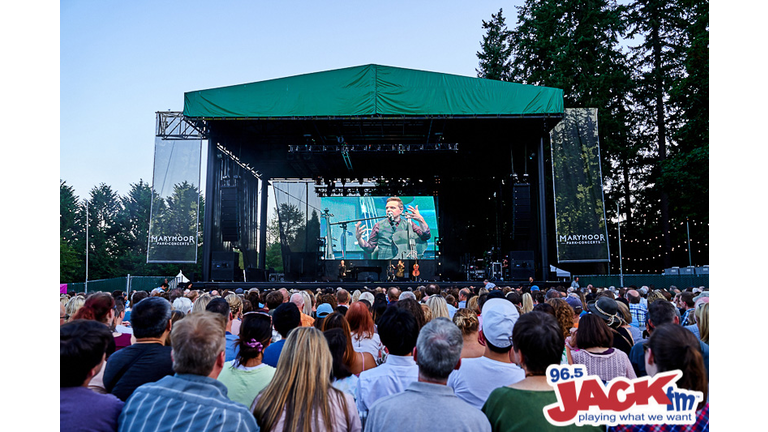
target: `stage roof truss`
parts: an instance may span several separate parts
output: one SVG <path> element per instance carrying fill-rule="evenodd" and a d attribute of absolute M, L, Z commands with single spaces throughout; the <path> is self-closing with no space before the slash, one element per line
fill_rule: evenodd
<path fill-rule="evenodd" d="M 168 140 L 177 140 L 206 139 L 206 121 L 201 119 L 189 118 L 185 116 L 180 112 L 166 111 L 166 112 L 156 112 L 156 136 Z"/>

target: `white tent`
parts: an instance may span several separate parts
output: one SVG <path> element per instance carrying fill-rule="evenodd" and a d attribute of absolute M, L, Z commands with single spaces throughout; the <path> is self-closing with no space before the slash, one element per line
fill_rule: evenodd
<path fill-rule="evenodd" d="M 550 265 L 550 272 L 552 273 L 556 273 L 557 278 L 570 278 L 571 274 L 571 273 L 561 269 L 554 267 L 556 266 Z"/>

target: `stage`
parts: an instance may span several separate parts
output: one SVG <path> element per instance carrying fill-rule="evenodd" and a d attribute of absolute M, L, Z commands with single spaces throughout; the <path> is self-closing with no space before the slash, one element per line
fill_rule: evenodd
<path fill-rule="evenodd" d="M 426 281 L 416 282 L 412 281 L 376 282 L 350 282 L 328 281 L 294 282 L 191 282 L 191 288 L 206 291 L 217 290 L 235 290 L 240 287 L 245 291 L 252 288 L 257 288 L 261 292 L 284 288 L 289 290 L 336 290 L 341 287 L 351 293 L 357 290 L 368 290 L 372 291 L 379 287 L 383 288 L 396 287 L 402 290 L 414 290 L 421 286 L 425 286 L 429 283 L 437 283 L 441 289 L 459 289 L 467 287 L 483 288 L 483 281 L 472 280 L 474 281 Z M 517 281 L 498 281 L 492 282 L 501 289 L 507 286 L 514 288 L 531 286 L 528 280 L 519 280 Z M 551 287 L 566 286 L 565 282 L 555 281 L 534 281 L 533 284 L 543 291 Z"/>

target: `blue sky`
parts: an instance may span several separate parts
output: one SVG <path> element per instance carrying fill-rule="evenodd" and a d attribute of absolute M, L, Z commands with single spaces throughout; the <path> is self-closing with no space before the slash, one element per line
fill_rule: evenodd
<path fill-rule="evenodd" d="M 60 3 L 60 178 L 72 186 L 82 200 L 94 186 L 104 182 L 123 196 L 140 178 L 151 184 L 156 111 L 183 110 L 183 92 L 371 63 L 474 76 L 477 65 L 476 53 L 483 33 L 482 23 L 503 6 L 508 25 L 514 26 L 516 12 L 513 6 L 522 2 L 468 1 L 380 1 L 286 1 L 282 2 L 246 1 L 209 2 L 197 1 L 134 1 L 126 2 L 77 0 Z"/>

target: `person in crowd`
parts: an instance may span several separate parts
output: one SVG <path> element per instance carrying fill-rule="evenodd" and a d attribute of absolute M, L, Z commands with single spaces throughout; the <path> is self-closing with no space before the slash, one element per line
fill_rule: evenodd
<path fill-rule="evenodd" d="M 88 296 L 82 307 L 81 306 L 71 319 L 83 319 L 94 320 L 103 323 L 112 330 L 115 341 L 115 351 L 130 345 L 131 334 L 123 334 L 115 331 L 114 323 L 116 316 L 115 302 L 114 298 L 110 293 L 98 292 Z"/>
<path fill-rule="evenodd" d="M 647 314 L 647 302 L 642 302 L 643 299 L 637 290 L 632 289 L 627 291 L 626 296 L 630 313 L 632 318 L 630 324 L 633 327 L 638 328 L 641 332 L 645 331 L 645 326 Z"/>
<path fill-rule="evenodd" d="M 68 320 L 68 316 L 66 314 L 66 305 L 60 302 L 60 325 L 61 325 L 65 324 Z"/>
<path fill-rule="evenodd" d="M 130 317 L 132 309 L 136 304 L 145 298 L 149 297 L 149 293 L 146 291 L 139 290 L 133 292 L 130 297 L 130 301 L 126 308 L 124 319 L 123 317 L 124 322 L 130 323 Z"/>
<path fill-rule="evenodd" d="M 620 317 L 622 318 L 622 322 L 621 327 L 629 333 L 631 337 L 629 338 L 630 342 L 634 345 L 638 341 L 642 339 L 642 331 L 637 327 L 630 325 L 631 319 L 632 321 L 632 316 L 628 305 L 623 302 L 617 302 Z M 647 317 L 647 311 L 646 314 Z"/>
<path fill-rule="evenodd" d="M 445 296 L 446 307 L 448 311 L 449 317 L 449 319 L 452 319 L 455 313 L 458 309 L 457 306 L 457 302 L 455 298 L 452 294 L 449 294 Z"/>
<path fill-rule="evenodd" d="M 299 293 L 295 293 L 290 296 L 290 301 L 296 305 L 300 312 L 301 320 L 301 326 L 305 327 L 309 327 L 313 326 L 314 322 L 314 318 L 308 315 L 303 312 L 305 305 L 305 298 Z"/>
<path fill-rule="evenodd" d="M 235 360 L 226 363 L 217 379 L 227 387 L 228 391 L 227 395 L 230 399 L 247 407 L 251 406 L 257 394 L 268 385 L 275 373 L 275 368 L 263 363 L 264 350 L 270 345 L 272 333 L 272 317 L 264 312 L 249 312 L 243 315 L 240 335 L 238 341 L 238 354 Z"/>
<path fill-rule="evenodd" d="M 459 328 L 446 317 L 437 317 L 424 326 L 419 334 L 413 353 L 414 360 L 418 369 L 418 379 L 410 383 L 403 392 L 381 398 L 371 409 L 365 425 L 365 431 L 410 431 L 433 430 L 468 431 L 491 431 L 490 424 L 482 412 L 460 399 L 447 384 L 451 372 L 461 367 L 462 336 Z M 426 407 L 433 406 L 440 408 L 433 410 L 423 410 L 417 415 L 404 415 L 404 407 Z M 509 307 L 515 307 L 510 302 Z"/>
<path fill-rule="evenodd" d="M 483 356 L 475 358 L 466 358 L 462 360 L 461 368 L 451 373 L 447 385 L 452 388 L 458 397 L 477 409 L 481 409 L 491 392 L 498 387 L 512 384 L 525 378 L 525 373 L 520 367 L 513 363 L 511 356 L 513 328 L 520 315 L 514 304 L 503 298 L 492 298 L 483 305 L 484 327 L 482 331 L 485 344 Z"/>
<path fill-rule="evenodd" d="M 603 319 L 595 314 L 588 314 L 581 318 L 579 328 L 576 334 L 576 343 L 578 348 L 571 351 L 571 355 L 574 364 L 581 364 L 586 366 L 587 374 L 597 376 L 606 383 L 617 377 L 625 377 L 632 380 L 637 377 L 626 353 L 612 346 L 615 333 L 608 326 Z"/>
<path fill-rule="evenodd" d="M 345 316 L 349 325 L 352 338 L 353 349 L 357 352 L 367 352 L 372 355 L 377 364 L 382 363 L 382 355 L 384 351 L 384 347 L 377 332 L 376 334 L 374 323 L 370 312 L 364 303 L 358 301 L 351 304 Z"/>
<path fill-rule="evenodd" d="M 148 383 L 138 387 L 126 402 L 119 419 L 120 431 L 125 432 L 152 430 L 176 430 L 185 431 L 208 430 L 235 431 L 259 431 L 258 426 L 253 416 L 244 405 L 229 400 L 227 396 L 227 387 L 217 379 L 225 364 L 225 318 L 221 313 L 205 311 L 191 314 L 178 322 L 171 330 L 173 367 L 175 375 L 165 377 L 154 383 Z"/>
<path fill-rule="evenodd" d="M 261 429 L 268 432 L 277 431 L 301 431 L 308 432 L 312 430 L 359 431 L 363 428 L 356 412 L 354 398 L 350 395 L 332 386 L 331 381 L 333 366 L 333 358 L 324 334 L 313 327 L 299 327 L 290 333 L 283 349 L 274 378 L 256 398 L 251 408 L 252 413 Z"/>
<path fill-rule="evenodd" d="M 427 299 L 426 303 L 430 310 L 432 314 L 432 318 L 442 317 L 450 319 L 450 315 L 447 308 L 447 304 L 444 298 L 438 294 L 431 296 Z"/>
<path fill-rule="evenodd" d="M 588 304 L 588 308 L 592 314 L 596 315 L 603 319 L 610 329 L 613 334 L 613 342 L 612 346 L 622 351 L 628 355 L 634 343 L 630 332 L 623 326 L 627 324 L 623 317 L 620 315 L 618 303 L 611 297 L 604 295 L 599 295 L 597 300 Z"/>
<path fill-rule="evenodd" d="M 581 315 L 583 311 L 583 303 L 581 300 L 579 295 L 575 294 L 571 294 L 564 299 L 569 306 L 571 306 L 573 313 L 572 328 L 578 328 L 578 322 Z"/>
<path fill-rule="evenodd" d="M 136 388 L 146 383 L 155 382 L 164 377 L 174 373 L 170 346 L 166 346 L 165 342 L 172 329 L 171 318 L 171 304 L 161 297 L 148 297 L 136 304 L 133 309 L 132 315 L 135 343 L 112 355 L 106 365 L 103 377 L 104 389 L 123 401 L 127 400 Z"/>
<path fill-rule="evenodd" d="M 430 310 L 428 306 L 424 304 L 420 304 L 413 298 L 405 298 L 398 301 L 395 306 L 401 308 L 408 310 L 416 319 L 419 331 L 427 322 L 425 314 L 425 310 L 429 311 Z"/>
<path fill-rule="evenodd" d="M 334 312 L 325 317 L 322 326 L 320 330 L 324 332 L 333 328 L 341 328 L 347 339 L 347 346 L 345 350 L 345 356 L 343 360 L 348 369 L 354 374 L 358 376 L 363 371 L 376 367 L 377 365 L 376 361 L 372 354 L 368 352 L 357 352 L 354 350 L 350 328 L 345 316 L 338 312 Z"/>
<path fill-rule="evenodd" d="M 463 347 L 461 355 L 461 359 L 475 358 L 482 357 L 485 352 L 485 346 L 479 343 L 479 321 L 475 312 L 467 308 L 459 308 L 451 321 L 462 331 L 463 343 Z"/>
<path fill-rule="evenodd" d="M 470 292 L 469 288 L 463 287 L 465 288 L 463 288 L 459 290 L 458 298 L 459 302 L 458 305 L 458 309 L 465 308 L 467 307 L 467 301 L 469 298 Z"/>
<path fill-rule="evenodd" d="M 647 332 L 650 336 L 660 326 L 667 324 L 679 324 L 679 318 L 676 313 L 675 307 L 671 302 L 665 301 L 653 301 L 649 306 L 647 321 Z M 647 376 L 644 357 L 646 338 L 635 343 L 631 351 L 629 357 L 636 374 L 638 377 Z M 700 340 L 699 343 L 699 350 L 702 356 L 706 370 L 708 371 L 709 349 L 708 345 Z"/>
<path fill-rule="evenodd" d="M 348 310 L 350 305 L 350 301 L 351 297 L 349 292 L 344 289 L 339 289 L 336 293 L 337 304 L 336 311 L 345 316 Z"/>
<path fill-rule="evenodd" d="M 230 361 L 236 359 L 238 348 L 237 342 L 238 336 L 234 335 L 231 330 L 232 328 L 233 315 L 228 302 L 223 297 L 215 297 L 206 305 L 206 311 L 218 313 L 222 315 L 225 319 L 225 329 L 226 351 L 226 361 Z"/>
<path fill-rule="evenodd" d="M 80 295 L 76 295 L 69 299 L 66 305 L 65 309 L 67 321 L 71 321 L 78 310 L 82 307 L 85 302 L 85 297 Z"/>
<path fill-rule="evenodd" d="M 398 298 L 398 302 L 407 299 L 411 299 L 416 300 L 416 298 L 415 294 L 411 291 L 403 291 Z"/>
<path fill-rule="evenodd" d="M 120 334 L 123 335 L 116 340 L 116 349 L 121 349 L 131 344 L 132 328 L 124 324 L 125 310 L 125 303 L 122 296 L 118 297 L 115 297 L 115 318 L 113 324 L 115 334 Z"/>
<path fill-rule="evenodd" d="M 283 303 L 283 297 L 280 291 L 274 290 L 276 291 L 270 291 L 266 296 L 265 305 L 268 310 L 270 314 L 279 306 Z"/>
<path fill-rule="evenodd" d="M 678 306 L 681 316 L 680 324 L 684 326 L 694 324 L 693 319 L 693 315 L 695 304 L 694 297 L 694 293 L 690 291 L 685 291 L 680 294 L 677 306 Z"/>
<path fill-rule="evenodd" d="M 482 409 L 489 421 L 494 432 L 583 430 L 581 431 L 603 431 L 604 427 L 585 426 L 580 428 L 572 427 L 556 427 L 549 423 L 543 412 L 544 407 L 558 402 L 558 398 L 552 386 L 548 385 L 546 373 L 547 367 L 552 364 L 560 364 L 564 343 L 563 335 L 555 317 L 541 311 L 532 311 L 521 316 L 515 324 L 512 335 L 512 343 L 515 361 L 525 372 L 525 378 L 511 385 L 498 388 L 492 391 Z"/>
<path fill-rule="evenodd" d="M 400 289 L 396 287 L 389 287 L 387 290 L 387 296 L 388 304 L 391 305 L 397 302 L 401 293 Z"/>
<path fill-rule="evenodd" d="M 708 321 L 709 297 L 699 297 L 694 303 L 693 319 L 694 323 L 689 325 L 683 326 L 687 329 L 694 333 L 694 334 L 698 339 L 708 343 Z M 701 334 L 702 327 L 705 331 L 707 340 L 705 341 Z"/>
<path fill-rule="evenodd" d="M 235 336 L 239 336 L 240 326 L 242 322 L 243 306 L 243 300 L 239 295 L 235 294 L 229 294 L 224 297 L 230 307 L 230 311 L 232 315 L 232 321 L 231 328 L 230 332 Z"/>
<path fill-rule="evenodd" d="M 100 394 L 89 389 L 89 381 L 100 372 L 105 362 L 106 353 L 110 344 L 114 344 L 112 333 L 105 325 L 93 320 L 75 320 L 60 325 L 60 432 L 77 431 L 117 431 L 119 416 L 123 408 L 123 401 L 110 394 Z"/>
<path fill-rule="evenodd" d="M 279 333 L 281 339 L 271 344 L 264 350 L 262 362 L 276 369 L 285 342 L 290 332 L 296 328 L 301 326 L 301 321 L 300 312 L 295 304 L 289 302 L 287 303 L 282 303 L 272 312 L 273 329 Z"/>
<path fill-rule="evenodd" d="M 342 328 L 331 328 L 323 332 L 333 358 L 332 377 L 332 386 L 351 395 L 354 399 L 359 379 L 358 376 L 352 373 L 347 366 L 344 361 L 346 355 L 349 350 L 346 336 Z"/>
<path fill-rule="evenodd" d="M 524 314 L 532 311 L 534 307 L 533 299 L 530 293 L 526 292 L 522 294 L 521 299 L 522 303 L 521 310 L 521 314 Z"/>
<path fill-rule="evenodd" d="M 560 298 L 553 298 L 546 300 L 546 303 L 553 307 L 554 313 L 565 339 L 570 336 L 573 325 L 573 319 L 574 311 L 564 299 Z M 561 359 L 561 364 L 567 364 L 571 363 L 570 358 L 570 352 L 566 344 L 566 346 Z"/>
<path fill-rule="evenodd" d="M 333 307 L 328 303 L 322 303 L 318 305 L 316 312 L 316 317 L 314 323 L 314 327 L 322 331 L 322 323 L 325 318 L 330 314 L 334 312 Z"/>
<path fill-rule="evenodd" d="M 377 293 L 374 298 L 374 302 L 372 305 L 372 309 L 373 317 L 375 325 L 377 325 L 380 318 L 384 313 L 387 309 L 388 305 L 386 294 L 381 293 Z"/>
<path fill-rule="evenodd" d="M 649 376 L 653 376 L 659 373 L 676 370 L 682 371 L 682 377 L 676 382 L 677 388 L 701 392 L 703 399 L 697 404 L 694 424 L 682 427 L 673 425 L 654 425 L 652 430 L 660 432 L 681 430 L 696 431 L 708 430 L 709 422 L 708 375 L 699 347 L 700 343 L 691 332 L 674 323 L 665 323 L 655 328 L 645 345 L 644 364 Z M 621 425 L 608 430 L 619 432 L 637 432 L 649 430 L 648 425 Z"/>
<path fill-rule="evenodd" d="M 206 310 L 208 303 L 214 298 L 208 293 L 203 293 L 194 301 L 193 305 L 192 312 L 201 312 Z"/>
<path fill-rule="evenodd" d="M 193 305 L 193 302 L 187 297 L 183 296 L 179 297 L 173 301 L 172 306 L 173 310 L 177 310 L 184 313 L 185 315 L 191 313 Z"/>
<path fill-rule="evenodd" d="M 356 396 L 357 407 L 361 417 L 365 418 L 371 406 L 382 397 L 403 391 L 412 382 L 418 380 L 418 367 L 413 359 L 413 351 L 419 332 L 415 317 L 405 309 L 389 306 L 379 320 L 378 333 L 382 342 L 388 351 L 387 362 L 379 366 L 361 373 Z"/>

